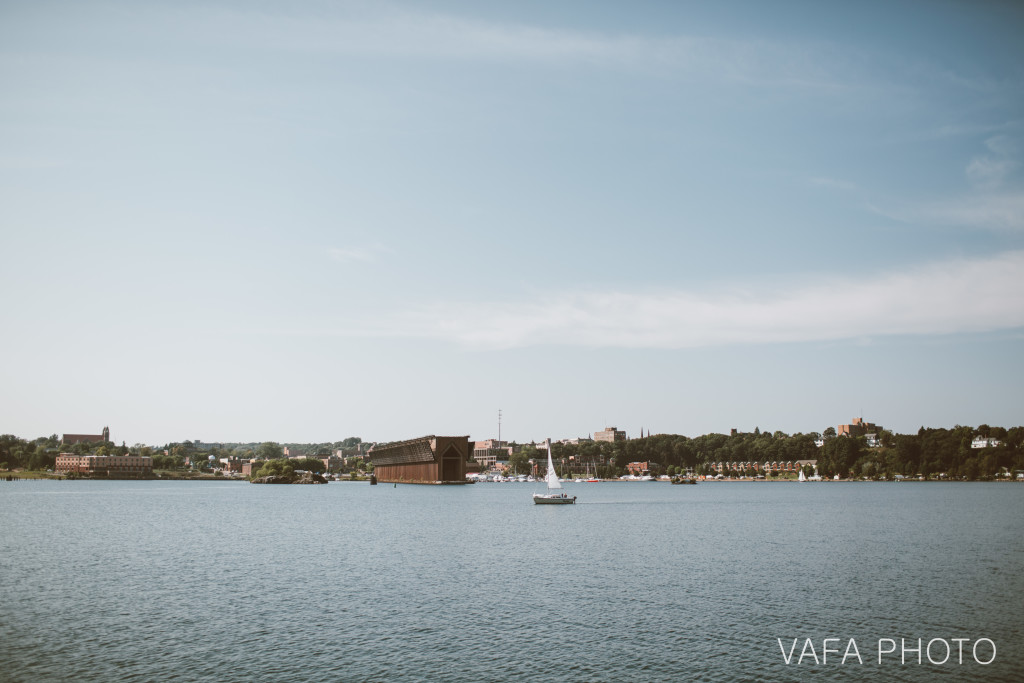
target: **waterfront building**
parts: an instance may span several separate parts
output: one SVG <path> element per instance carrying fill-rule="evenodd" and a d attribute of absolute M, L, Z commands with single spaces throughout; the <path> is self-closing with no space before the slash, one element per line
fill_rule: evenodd
<path fill-rule="evenodd" d="M 979 436 L 974 439 L 971 444 L 971 449 L 981 449 L 991 447 L 998 447 L 1002 445 L 1002 442 L 996 439 L 983 437 Z"/>
<path fill-rule="evenodd" d="M 55 472 L 62 474 L 74 473 L 92 476 L 105 476 L 111 478 L 131 478 L 151 476 L 153 472 L 152 458 L 147 456 L 133 455 L 118 456 L 114 455 L 101 456 L 97 455 L 80 455 L 68 453 L 61 453 L 56 457 Z"/>
<path fill-rule="evenodd" d="M 468 460 L 472 458 L 473 448 L 468 436 L 437 436 L 431 435 L 409 440 L 374 446 L 368 454 L 374 466 L 374 474 L 379 481 L 389 483 L 465 483 L 466 465 Z"/>
<path fill-rule="evenodd" d="M 624 430 L 617 430 L 616 427 L 609 427 L 594 433 L 594 441 L 605 442 L 617 442 L 626 440 L 626 434 Z"/>
<path fill-rule="evenodd" d="M 629 462 L 626 467 L 630 475 L 637 476 L 642 476 L 650 474 L 649 462 Z"/>
<path fill-rule="evenodd" d="M 80 443 L 104 443 L 110 441 L 109 427 L 105 426 L 100 435 L 76 434 L 62 434 L 60 446 L 68 446 Z"/>
<path fill-rule="evenodd" d="M 756 473 L 797 473 L 804 465 L 808 464 L 817 469 L 817 460 L 799 460 L 797 461 L 766 461 L 762 463 L 755 461 L 724 461 L 709 463 L 708 467 L 718 473 L 723 474 L 733 471 L 743 474 L 750 470 Z"/>
<path fill-rule="evenodd" d="M 243 460 L 239 458 L 221 458 L 219 461 L 222 471 L 226 473 L 241 473 L 244 464 L 245 464 Z"/>

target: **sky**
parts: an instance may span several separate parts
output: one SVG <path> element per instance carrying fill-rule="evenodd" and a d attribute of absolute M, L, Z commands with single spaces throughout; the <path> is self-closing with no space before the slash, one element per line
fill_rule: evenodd
<path fill-rule="evenodd" d="M 125 443 L 390 440 L 433 434 L 497 437 L 523 442 L 586 436 L 606 427 L 692 436 L 731 429 L 815 433 L 859 416 L 902 434 L 926 427 L 1024 424 L 1024 6 L 1008 2 L 359 2 L 43 2 L 0 2 L 0 432 L 26 437 L 111 430 L 112 440 Z"/>

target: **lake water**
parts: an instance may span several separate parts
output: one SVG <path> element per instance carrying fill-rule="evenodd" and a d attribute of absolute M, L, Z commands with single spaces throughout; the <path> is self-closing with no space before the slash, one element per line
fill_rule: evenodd
<path fill-rule="evenodd" d="M 333 483 L 325 486 L 256 486 L 247 483 L 57 481 L 0 483 L 0 681 L 685 681 L 685 680 L 1024 680 L 1024 485 L 981 483 L 706 483 L 674 487 L 663 483 L 566 484 L 577 506 L 533 506 L 531 484 L 480 484 L 460 487 Z M 949 659 L 941 642 L 901 664 L 901 649 L 940 638 L 954 648 Z M 822 639 L 837 637 L 826 663 L 814 664 L 805 640 L 823 657 Z M 896 652 L 877 660 L 880 639 L 894 639 Z M 848 651 L 853 638 L 861 663 Z"/>

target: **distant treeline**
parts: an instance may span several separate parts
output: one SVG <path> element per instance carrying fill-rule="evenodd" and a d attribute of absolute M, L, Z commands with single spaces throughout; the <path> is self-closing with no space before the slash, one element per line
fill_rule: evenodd
<path fill-rule="evenodd" d="M 199 450 L 194 442 L 188 441 L 170 443 L 160 447 L 138 444 L 129 447 L 124 444 L 118 445 L 112 442 L 85 442 L 61 446 L 60 438 L 55 434 L 30 441 L 11 435 L 0 435 L 0 470 L 25 469 L 41 471 L 54 468 L 57 455 L 62 452 L 84 455 L 141 455 L 153 458 L 154 469 L 169 470 L 186 468 L 186 463 L 191 463 L 193 468 L 203 468 L 211 455 L 217 460 L 227 458 L 271 460 L 283 458 L 284 447 L 299 449 L 310 458 L 326 457 L 340 449 L 353 449 L 363 442 L 360 437 L 350 437 L 341 441 L 315 444 L 280 444 L 276 442 L 265 442 L 253 444 L 227 444 L 207 450 Z M 363 465 L 363 458 L 354 458 L 349 461 L 354 465 Z"/>
<path fill-rule="evenodd" d="M 1024 470 L 1024 427 L 1005 428 L 982 425 L 976 428 L 961 425 L 950 429 L 921 429 L 915 434 L 895 434 L 885 429 L 878 434 L 879 447 L 870 447 L 864 437 L 837 436 L 831 426 L 822 433 L 792 434 L 757 430 L 736 435 L 708 434 L 693 438 L 662 434 L 619 442 L 584 442 L 578 445 L 553 443 L 552 456 L 560 463 L 574 462 L 579 467 L 590 466 L 596 476 L 611 477 L 623 474 L 629 462 L 649 462 L 654 473 L 676 474 L 690 469 L 699 474 L 709 473 L 711 463 L 817 460 L 819 473 L 825 476 L 861 477 L 935 475 L 969 479 L 990 478 L 1004 471 Z M 109 443 L 82 443 L 61 448 L 56 434 L 28 441 L 9 434 L 0 436 L 0 469 L 52 470 L 58 452 L 123 455 L 129 453 L 152 456 L 156 470 L 182 468 L 186 460 L 197 461 L 199 456 L 254 458 L 273 460 L 283 457 L 283 445 L 264 441 L 256 447 L 217 448 L 199 453 L 189 441 L 158 448 L 137 444 L 131 447 Z M 317 444 L 289 444 L 315 459 L 329 454 L 334 449 L 351 447 L 363 441 L 355 436 L 340 442 Z M 533 446 L 526 446 L 510 458 L 510 467 L 524 473 L 528 471 L 528 460 L 546 456 Z M 978 437 L 998 440 L 998 446 L 972 449 L 972 442 Z"/>
<path fill-rule="evenodd" d="M 594 465 L 599 476 L 617 476 L 624 473 L 629 462 L 649 462 L 653 473 L 674 474 L 690 469 L 699 474 L 709 473 L 711 462 L 758 462 L 817 460 L 821 476 L 891 477 L 897 474 L 933 476 L 942 473 L 951 478 L 979 479 L 993 477 L 1003 471 L 1024 470 L 1024 427 L 1005 428 L 982 425 L 977 428 L 958 426 L 951 429 L 920 429 L 917 434 L 895 434 L 885 429 L 878 434 L 879 446 L 870 448 L 865 437 L 836 436 L 834 427 L 818 433 L 788 435 L 780 431 L 756 431 L 734 435 L 708 434 L 694 438 L 678 435 L 659 435 L 619 442 L 585 442 L 578 445 L 552 444 L 553 459 Z M 977 449 L 970 446 L 976 437 L 993 438 L 1002 443 L 997 446 Z M 543 455 L 528 446 L 509 464 L 518 465 L 514 460 L 534 458 Z M 820 448 L 815 442 L 825 440 Z"/>

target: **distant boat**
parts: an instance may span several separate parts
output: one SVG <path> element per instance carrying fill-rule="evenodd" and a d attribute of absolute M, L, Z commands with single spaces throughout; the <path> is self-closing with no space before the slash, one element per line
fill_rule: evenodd
<path fill-rule="evenodd" d="M 802 469 L 801 469 L 799 473 L 798 481 L 803 482 L 807 481 L 807 478 L 804 473 Z"/>
<path fill-rule="evenodd" d="M 536 504 L 575 504 L 576 496 L 570 497 L 561 491 L 562 487 L 554 468 L 551 453 L 550 442 L 548 445 L 548 467 L 545 479 L 547 485 L 548 493 L 544 494 L 533 493 L 533 502 Z"/>

